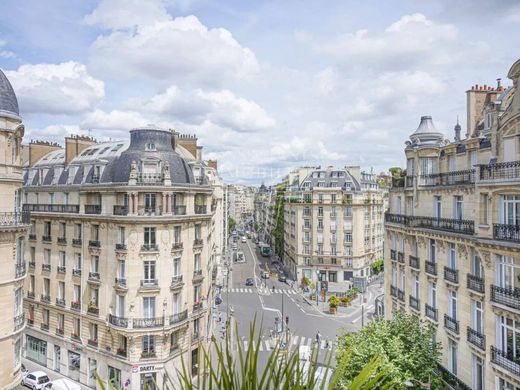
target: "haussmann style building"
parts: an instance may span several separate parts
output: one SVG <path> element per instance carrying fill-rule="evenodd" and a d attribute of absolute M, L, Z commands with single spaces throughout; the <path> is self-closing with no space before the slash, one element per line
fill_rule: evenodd
<path fill-rule="evenodd" d="M 130 130 L 130 140 L 97 143 L 89 137 L 73 136 L 66 138 L 64 148 L 52 143 L 34 141 L 29 144 L 28 159 L 24 174 L 23 210 L 31 213 L 31 226 L 25 248 L 29 266 L 25 286 L 24 309 L 28 325 L 25 334 L 25 357 L 89 386 L 95 386 L 95 371 L 103 379 L 130 389 L 141 389 L 155 381 L 161 387 L 165 371 L 174 379 L 181 368 L 181 353 L 188 371 L 195 374 L 199 365 L 198 354 L 210 331 L 209 315 L 212 282 L 215 277 L 216 266 L 225 250 L 226 232 L 224 186 L 216 171 L 216 162 L 203 163 L 196 138 L 151 126 Z M 10 309 L 12 313 L 15 281 L 15 264 L 11 268 L 3 267 L 2 273 L 10 271 Z M 12 193 L 21 183 L 21 172 L 18 166 L 10 188 Z M 9 339 L 9 353 L 1 354 L 5 358 L 13 356 L 13 344 L 18 336 L 14 334 Z M 0 327 L 9 325 L 11 333 L 17 330 L 10 316 Z M 13 228 L 11 250 L 22 231 Z M 1 202 L 0 207 L 12 210 L 14 202 Z M 16 120 L 6 127 L 14 134 Z"/>
<path fill-rule="evenodd" d="M 514 85 L 508 88 L 483 86 L 474 86 L 467 91 L 467 133 L 462 137 L 460 125 L 455 126 L 453 141 L 449 141 L 435 128 L 431 116 L 422 117 L 419 126 L 406 143 L 405 151 L 407 162 L 405 174 L 401 177 L 394 177 L 389 200 L 390 212 L 386 215 L 385 286 L 385 315 L 390 318 L 396 310 L 412 313 L 436 326 L 436 340 L 442 344 L 442 358 L 439 370 L 450 384 L 459 388 L 478 390 L 484 389 L 515 390 L 520 388 L 520 117 L 520 60 L 513 65 L 508 74 Z"/>

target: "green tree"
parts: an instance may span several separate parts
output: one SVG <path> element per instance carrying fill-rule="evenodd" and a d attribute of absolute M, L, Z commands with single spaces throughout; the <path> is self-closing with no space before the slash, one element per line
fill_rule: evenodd
<path fill-rule="evenodd" d="M 229 232 L 231 232 L 235 230 L 236 226 L 236 222 L 232 217 L 228 216 L 228 228 Z"/>
<path fill-rule="evenodd" d="M 337 361 L 345 362 L 347 369 L 343 371 L 338 388 L 343 389 L 348 389 L 351 382 L 363 369 L 370 362 L 376 357 L 381 358 L 384 366 L 391 374 L 392 379 L 397 383 L 396 388 L 405 388 L 404 382 L 412 379 L 425 383 L 432 382 L 432 389 L 444 389 L 443 384 L 436 370 L 440 355 L 440 344 L 432 342 L 435 331 L 431 325 L 420 321 L 416 316 L 397 313 L 393 320 L 377 319 L 358 332 L 345 334 L 340 336 L 336 357 Z"/>

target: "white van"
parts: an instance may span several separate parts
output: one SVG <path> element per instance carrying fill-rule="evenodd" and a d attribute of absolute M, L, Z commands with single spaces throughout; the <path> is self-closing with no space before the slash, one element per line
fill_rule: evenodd
<path fill-rule="evenodd" d="M 58 379 L 50 382 L 46 384 L 47 385 L 43 388 L 46 390 L 50 389 L 55 390 L 81 390 L 81 386 L 75 382 L 72 381 L 66 378 L 61 378 L 63 379 Z"/>

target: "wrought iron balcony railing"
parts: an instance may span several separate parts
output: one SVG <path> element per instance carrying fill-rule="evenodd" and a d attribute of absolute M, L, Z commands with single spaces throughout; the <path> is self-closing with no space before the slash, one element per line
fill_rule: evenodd
<path fill-rule="evenodd" d="M 435 321 L 437 321 L 438 317 L 438 309 L 435 308 L 427 304 L 425 304 L 425 315 Z"/>
<path fill-rule="evenodd" d="M 444 279 L 449 282 L 456 284 L 458 284 L 459 280 L 458 274 L 458 270 L 450 268 L 446 266 L 444 268 Z"/>
<path fill-rule="evenodd" d="M 196 215 L 197 214 L 206 214 L 207 212 L 207 206 L 205 205 L 195 205 L 194 210 Z"/>
<path fill-rule="evenodd" d="M 486 337 L 485 335 L 473 329 L 469 326 L 467 328 L 467 341 L 472 344 L 484 351 L 485 351 Z"/>
<path fill-rule="evenodd" d="M 158 279 L 145 279 L 140 281 L 140 286 L 143 288 L 157 288 L 158 286 Z"/>
<path fill-rule="evenodd" d="M 497 224 L 493 224 L 493 238 L 497 240 L 507 241 L 520 243 L 520 225 Z"/>
<path fill-rule="evenodd" d="M 188 311 L 186 310 L 182 311 L 182 312 L 171 315 L 169 319 L 169 324 L 172 325 L 180 323 L 186 320 L 188 316 Z"/>
<path fill-rule="evenodd" d="M 126 216 L 128 213 L 128 206 L 120 205 L 114 205 L 113 208 L 113 215 L 117 215 Z"/>
<path fill-rule="evenodd" d="M 80 238 L 73 238 L 72 240 L 72 244 L 78 246 L 78 245 L 82 245 L 82 239 Z"/>
<path fill-rule="evenodd" d="M 484 278 L 473 275 L 469 273 L 467 275 L 467 288 L 470 290 L 480 293 L 485 293 L 485 285 Z"/>
<path fill-rule="evenodd" d="M 410 307 L 418 311 L 420 311 L 420 300 L 417 298 L 411 295 L 409 297 L 409 303 Z"/>
<path fill-rule="evenodd" d="M 420 186 L 441 186 L 460 185 L 464 185 L 471 184 L 475 183 L 475 172 L 474 168 L 469 170 L 454 171 L 443 173 L 438 173 L 425 175 L 421 175 Z"/>
<path fill-rule="evenodd" d="M 127 328 L 129 323 L 129 322 L 128 318 L 115 316 L 111 314 L 109 314 L 109 323 L 117 327 L 123 328 Z"/>
<path fill-rule="evenodd" d="M 515 288 L 500 287 L 495 285 L 491 285 L 491 301 L 495 303 L 501 304 L 516 310 L 520 310 L 520 288 L 515 287 Z"/>
<path fill-rule="evenodd" d="M 93 204 L 92 205 L 86 204 L 84 207 L 84 213 L 87 214 L 101 214 L 102 207 L 101 205 Z"/>
<path fill-rule="evenodd" d="M 71 310 L 80 311 L 81 309 L 81 302 L 77 301 L 73 301 L 72 303 L 71 301 Z"/>
<path fill-rule="evenodd" d="M 446 314 L 444 314 L 444 327 L 450 331 L 457 334 L 459 333 L 459 321 L 452 317 Z"/>
<path fill-rule="evenodd" d="M 115 284 L 121 287 L 125 287 L 126 289 L 126 278 L 120 278 L 116 277 L 115 280 Z"/>
<path fill-rule="evenodd" d="M 61 245 L 65 245 L 67 242 L 67 241 L 66 237 L 58 237 L 57 239 L 57 243 Z"/>
<path fill-rule="evenodd" d="M 133 320 L 133 327 L 136 328 L 147 328 L 160 327 L 164 326 L 164 317 L 154 317 L 152 318 L 137 318 Z"/>
<path fill-rule="evenodd" d="M 520 358 L 516 356 L 509 352 L 504 351 L 499 349 L 494 346 L 491 346 L 491 362 L 503 368 L 510 373 L 517 377 L 520 377 Z"/>
<path fill-rule="evenodd" d="M 143 244 L 141 247 L 141 251 L 156 251 L 158 250 L 158 246 L 155 244 Z"/>
<path fill-rule="evenodd" d="M 66 303 L 65 304 L 65 299 L 63 298 L 56 298 L 56 305 L 61 307 L 65 307 Z"/>
<path fill-rule="evenodd" d="M 194 239 L 194 241 L 193 245 L 195 246 L 199 246 L 203 245 L 203 239 L 199 238 L 195 238 L 197 239 Z"/>
<path fill-rule="evenodd" d="M 23 204 L 23 210 L 35 212 L 39 212 L 62 213 L 75 213 L 75 214 L 79 213 L 80 205 L 73 205 L 51 204 Z"/>
<path fill-rule="evenodd" d="M 391 285 L 390 288 L 390 295 L 394 297 L 397 297 L 397 287 Z"/>
<path fill-rule="evenodd" d="M 392 249 L 390 251 L 390 256 L 391 260 L 392 260 L 396 261 L 397 259 L 397 251 Z"/>
<path fill-rule="evenodd" d="M 26 264 L 24 261 L 23 263 L 19 263 L 15 264 L 15 277 L 18 278 L 23 277 L 26 273 Z"/>
<path fill-rule="evenodd" d="M 506 162 L 498 163 L 487 165 L 479 165 L 480 175 L 480 180 L 511 180 L 520 178 L 520 161 L 515 161 L 511 162 Z"/>
<path fill-rule="evenodd" d="M 51 300 L 50 295 L 46 294 L 41 294 L 40 299 L 41 301 L 46 303 L 50 303 Z"/>
<path fill-rule="evenodd" d="M 17 331 L 23 327 L 25 323 L 25 314 L 23 313 L 14 317 L 14 331 Z"/>
<path fill-rule="evenodd" d="M 390 223 L 401 224 L 409 227 L 416 228 L 428 229 L 445 231 L 464 234 L 474 234 L 474 221 L 470 220 L 455 219 L 420 216 L 410 216 L 399 214 L 391 214 L 387 213 L 385 216 L 385 222 Z"/>
<path fill-rule="evenodd" d="M 433 276 L 436 276 L 437 274 L 437 265 L 435 262 L 425 261 L 425 272 Z"/>
<path fill-rule="evenodd" d="M 127 248 L 126 244 L 120 243 L 116 243 L 115 245 L 115 249 L 118 250 L 127 250 Z"/>
<path fill-rule="evenodd" d="M 202 310 L 203 306 L 202 302 L 197 302 L 193 304 L 193 312 L 195 312 L 201 310 Z"/>
<path fill-rule="evenodd" d="M 161 173 L 140 173 L 137 178 L 137 182 L 141 184 L 148 184 L 152 185 L 157 184 L 161 184 L 163 179 L 163 174 Z"/>
<path fill-rule="evenodd" d="M 176 287 L 184 285 L 183 284 L 183 277 L 182 275 L 172 276 L 171 286 L 172 288 Z"/>
<path fill-rule="evenodd" d="M 403 263 L 404 265 L 404 253 L 399 251 L 397 253 L 397 258 L 399 263 Z"/>
<path fill-rule="evenodd" d="M 400 301 L 404 302 L 405 300 L 405 294 L 404 290 L 398 289 L 397 290 L 397 296 Z"/>
<path fill-rule="evenodd" d="M 101 244 L 99 240 L 89 240 L 89 247 L 101 248 Z"/>
<path fill-rule="evenodd" d="M 415 269 L 420 270 L 420 262 L 418 257 L 411 255 L 409 255 L 409 263 L 410 267 L 411 267 Z"/>
<path fill-rule="evenodd" d="M 176 215 L 186 215 L 186 206 L 182 205 L 178 205 L 173 207 L 173 214 Z"/>

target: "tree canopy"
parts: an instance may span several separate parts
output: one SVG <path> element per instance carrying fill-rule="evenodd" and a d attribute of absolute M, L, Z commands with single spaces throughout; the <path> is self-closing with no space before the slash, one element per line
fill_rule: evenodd
<path fill-rule="evenodd" d="M 396 388 L 405 388 L 404 382 L 409 380 L 432 384 L 432 389 L 443 389 L 441 380 L 436 372 L 437 366 L 440 356 L 440 344 L 432 342 L 435 331 L 432 326 L 420 321 L 416 316 L 398 313 L 393 320 L 377 319 L 358 332 L 340 335 L 338 348 L 336 354 L 336 360 L 346 367 L 340 381 L 340 388 L 346 389 L 355 376 L 360 373 L 369 362 L 376 357 L 381 357 L 384 367 L 388 369 L 394 382 L 403 385 Z"/>

